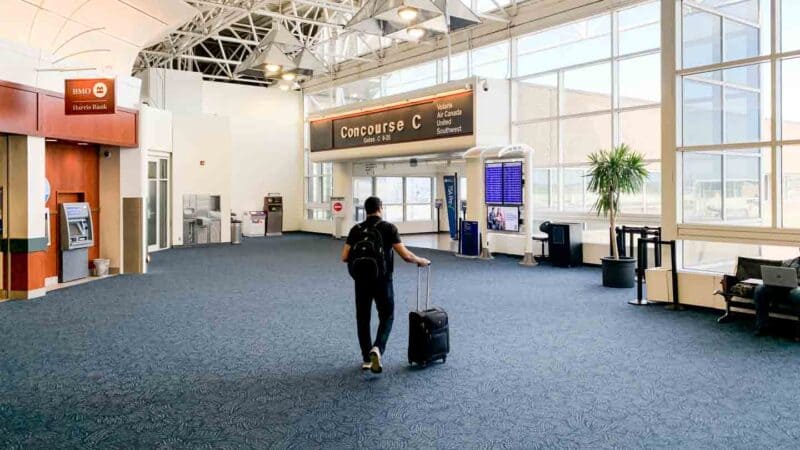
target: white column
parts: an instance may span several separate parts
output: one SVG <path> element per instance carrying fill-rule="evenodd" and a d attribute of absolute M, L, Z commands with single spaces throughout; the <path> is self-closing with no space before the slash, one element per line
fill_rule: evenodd
<path fill-rule="evenodd" d="M 534 231 L 533 224 L 534 226 L 533 196 L 534 192 L 533 185 L 534 153 L 531 151 L 525 154 L 524 163 L 524 172 L 525 176 L 524 193 L 524 224 L 522 230 L 522 234 L 525 240 L 524 247 L 524 255 L 520 265 L 532 266 L 536 265 L 533 255 L 533 242 L 532 238 Z"/>
<path fill-rule="evenodd" d="M 100 257 L 110 259 L 110 266 L 115 272 L 122 269 L 122 201 L 120 177 L 120 147 L 100 147 L 99 167 L 99 195 L 100 217 L 99 224 L 94 225 L 99 228 L 101 238 L 100 243 Z"/>
<path fill-rule="evenodd" d="M 10 136 L 9 141 L 9 156 L 8 209 L 8 236 L 13 239 L 32 239 L 45 237 L 45 232 L 46 225 L 44 217 L 45 205 L 45 139 L 40 137 L 20 136 Z"/>
<path fill-rule="evenodd" d="M 680 98 L 677 94 L 676 63 L 678 55 L 677 12 L 681 2 L 674 0 L 661 0 L 661 40 L 662 44 L 661 55 L 661 156 L 662 184 L 662 201 L 661 224 L 664 239 L 677 239 L 678 205 L 678 160 L 676 151 L 677 143 L 676 137 L 678 128 L 677 117 L 677 104 Z"/>
<path fill-rule="evenodd" d="M 355 206 L 353 203 L 353 166 L 352 162 L 334 162 L 332 165 L 332 174 L 333 178 L 332 197 L 345 197 L 345 208 L 346 214 L 342 224 L 342 232 L 345 236 L 354 222 Z M 333 227 L 336 221 L 331 222 Z M 330 230 L 333 232 L 333 228 Z"/>

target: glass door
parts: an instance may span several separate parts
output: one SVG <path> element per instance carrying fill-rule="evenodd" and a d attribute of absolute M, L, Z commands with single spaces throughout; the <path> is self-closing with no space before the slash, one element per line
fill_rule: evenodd
<path fill-rule="evenodd" d="M 169 204 L 170 194 L 169 173 L 169 157 L 150 157 L 148 161 L 148 188 L 147 211 L 147 228 L 148 250 L 152 252 L 164 249 L 169 247 L 169 229 L 170 223 Z"/>

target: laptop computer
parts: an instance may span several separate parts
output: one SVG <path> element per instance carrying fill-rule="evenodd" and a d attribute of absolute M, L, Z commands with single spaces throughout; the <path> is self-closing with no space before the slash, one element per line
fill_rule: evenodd
<path fill-rule="evenodd" d="M 798 280 L 797 271 L 795 268 L 770 266 L 763 265 L 761 268 L 761 272 L 764 285 L 787 288 L 798 288 Z"/>

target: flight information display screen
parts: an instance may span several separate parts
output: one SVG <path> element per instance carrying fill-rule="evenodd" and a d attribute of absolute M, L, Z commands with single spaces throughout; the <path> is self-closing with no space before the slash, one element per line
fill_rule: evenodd
<path fill-rule="evenodd" d="M 516 163 L 503 163 L 503 204 L 510 205 L 521 205 L 523 202 L 522 162 L 518 162 Z"/>
<path fill-rule="evenodd" d="M 485 203 L 491 205 L 523 205 L 523 183 L 522 162 L 510 162 L 508 163 L 490 163 L 485 165 Z"/>
<path fill-rule="evenodd" d="M 485 171 L 485 202 L 488 204 L 503 204 L 503 163 L 493 163 L 491 164 L 486 164 Z"/>

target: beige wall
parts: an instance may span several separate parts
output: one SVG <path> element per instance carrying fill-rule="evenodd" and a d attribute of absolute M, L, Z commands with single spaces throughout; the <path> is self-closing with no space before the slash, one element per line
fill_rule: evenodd
<path fill-rule="evenodd" d="M 172 245 L 183 245 L 183 216 L 183 194 L 204 194 L 221 196 L 221 242 L 230 242 L 231 184 L 232 180 L 231 169 L 232 161 L 230 127 L 229 118 L 202 114 L 173 114 L 172 181 Z"/>
<path fill-rule="evenodd" d="M 114 270 L 119 270 L 122 266 L 122 201 L 120 177 L 120 149 L 116 147 L 101 147 L 99 161 L 99 203 L 100 213 L 99 217 L 100 253 L 100 258 L 106 258 L 110 260 L 110 267 Z M 104 156 L 107 151 L 108 157 Z"/>

